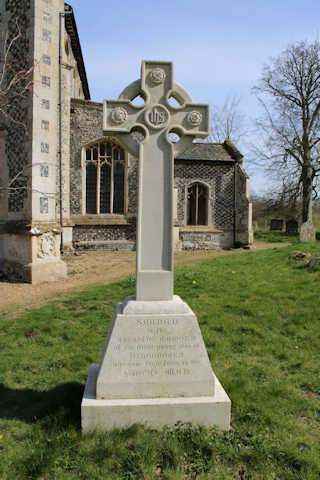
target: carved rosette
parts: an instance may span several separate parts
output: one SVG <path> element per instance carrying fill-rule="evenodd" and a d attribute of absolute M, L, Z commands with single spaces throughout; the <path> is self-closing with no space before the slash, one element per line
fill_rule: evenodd
<path fill-rule="evenodd" d="M 195 110 L 188 113 L 187 118 L 188 123 L 193 127 L 199 126 L 201 124 L 202 118 L 202 114 L 198 111 Z"/>
<path fill-rule="evenodd" d="M 159 68 L 154 68 L 150 73 L 150 80 L 152 85 L 156 86 L 164 83 L 164 81 L 166 77 L 165 71 L 163 69 Z"/>
<path fill-rule="evenodd" d="M 51 232 L 41 235 L 38 239 L 38 250 L 37 254 L 38 258 L 44 258 L 50 256 L 57 256 L 56 247 L 55 234 Z"/>
<path fill-rule="evenodd" d="M 128 118 L 128 114 L 125 108 L 121 107 L 116 107 L 118 108 L 113 109 L 111 113 L 111 119 L 114 124 L 119 125 L 123 124 L 127 119 Z"/>

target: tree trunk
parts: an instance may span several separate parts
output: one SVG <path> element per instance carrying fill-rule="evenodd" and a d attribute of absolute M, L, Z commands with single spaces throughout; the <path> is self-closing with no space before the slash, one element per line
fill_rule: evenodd
<path fill-rule="evenodd" d="M 302 221 L 303 223 L 308 221 L 312 222 L 312 185 L 313 181 L 312 176 L 312 169 L 310 165 L 303 165 L 302 170 Z"/>

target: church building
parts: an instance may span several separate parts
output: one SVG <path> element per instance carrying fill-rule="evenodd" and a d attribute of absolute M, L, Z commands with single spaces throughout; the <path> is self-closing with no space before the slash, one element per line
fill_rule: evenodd
<path fill-rule="evenodd" d="M 62 253 L 69 249 L 90 250 L 134 250 L 136 237 L 138 159 L 125 150 L 116 138 L 103 136 L 103 103 L 91 102 L 89 88 L 73 9 L 62 0 L 4 0 L 0 6 L 1 30 L 14 37 L 18 22 L 22 35 L 14 44 L 11 54 L 21 69 L 33 65 L 32 89 L 28 96 L 15 103 L 10 111 L 10 117 L 3 115 L 0 120 L 0 269 L 10 278 L 34 283 L 55 280 L 67 276 L 67 271 Z M 252 243 L 252 219 L 248 177 L 242 166 L 242 155 L 229 140 L 222 143 L 195 142 L 174 160 L 174 245 L 176 250 L 192 249 L 230 248 Z M 137 132 L 132 132 L 132 138 L 137 142 L 142 141 Z"/>

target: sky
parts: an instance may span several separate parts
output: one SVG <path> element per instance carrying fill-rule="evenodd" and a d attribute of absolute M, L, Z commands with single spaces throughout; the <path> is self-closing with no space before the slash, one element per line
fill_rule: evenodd
<path fill-rule="evenodd" d="M 229 95 L 241 98 L 240 108 L 250 121 L 260 115 L 257 101 L 252 93 L 252 88 L 258 81 L 264 64 L 269 63 L 271 58 L 280 54 L 288 44 L 304 40 L 312 41 L 319 39 L 320 21 L 320 0 L 185 0 L 142 0 L 138 2 L 131 0 L 66 0 L 74 9 L 92 100 L 101 102 L 105 99 L 117 99 L 122 90 L 130 83 L 140 77 L 141 60 L 155 60 L 172 61 L 174 65 L 174 80 L 184 86 L 192 96 L 195 102 L 221 106 Z M 244 165 L 251 178 L 251 189 L 258 194 L 267 184 L 262 174 L 247 158 Z"/>

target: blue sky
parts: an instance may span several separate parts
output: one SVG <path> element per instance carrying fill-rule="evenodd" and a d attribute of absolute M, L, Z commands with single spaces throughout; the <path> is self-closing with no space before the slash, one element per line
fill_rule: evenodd
<path fill-rule="evenodd" d="M 250 91 L 260 76 L 263 64 L 269 61 L 270 57 L 278 55 L 290 42 L 319 39 L 320 19 L 320 0 L 227 0 L 223 1 L 209 0 L 196 1 L 192 0 L 133 1 L 125 0 L 68 0 L 74 10 L 87 71 L 92 100 L 99 101 L 116 98 L 124 87 L 139 77 L 141 60 L 168 60 L 174 62 L 174 78 L 188 90 L 196 102 L 222 105 L 227 95 L 241 96 L 241 109 L 250 119 L 258 115 L 258 104 Z M 254 190 L 259 190 L 262 184 L 261 175 L 247 164 Z"/>

